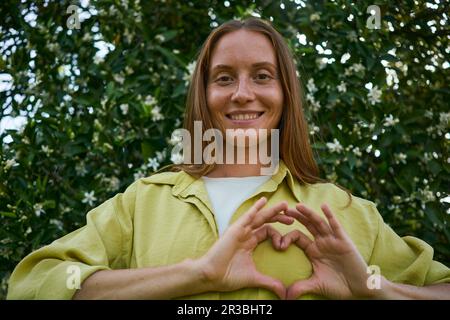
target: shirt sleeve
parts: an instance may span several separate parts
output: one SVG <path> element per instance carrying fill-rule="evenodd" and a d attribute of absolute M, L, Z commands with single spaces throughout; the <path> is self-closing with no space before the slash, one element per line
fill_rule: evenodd
<path fill-rule="evenodd" d="M 96 271 L 123 268 L 127 268 L 132 229 L 132 219 L 134 189 L 130 186 L 124 194 L 118 194 L 92 210 L 86 215 L 86 225 L 47 245 L 33 252 L 27 256 L 17 265 L 10 278 L 7 299 L 71 299 L 82 282 Z"/>
<path fill-rule="evenodd" d="M 378 233 L 369 263 L 380 268 L 381 274 L 390 281 L 418 286 L 423 286 L 433 284 L 450 282 L 450 268 L 437 261 L 433 260 L 434 249 L 423 240 L 410 236 L 401 237 L 394 232 L 383 220 L 374 203 L 371 206 L 372 213 L 377 216 L 378 224 Z"/>

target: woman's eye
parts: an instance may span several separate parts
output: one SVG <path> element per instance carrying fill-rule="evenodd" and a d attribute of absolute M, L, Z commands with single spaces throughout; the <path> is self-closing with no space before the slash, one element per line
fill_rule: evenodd
<path fill-rule="evenodd" d="M 218 82 L 223 82 L 221 83 L 225 82 L 229 82 L 232 81 L 232 78 L 228 76 L 222 76 L 217 79 Z"/>
<path fill-rule="evenodd" d="M 263 80 L 261 81 L 268 80 L 271 78 L 270 75 L 263 73 L 259 73 L 261 74 L 257 74 L 256 79 L 259 80 Z"/>

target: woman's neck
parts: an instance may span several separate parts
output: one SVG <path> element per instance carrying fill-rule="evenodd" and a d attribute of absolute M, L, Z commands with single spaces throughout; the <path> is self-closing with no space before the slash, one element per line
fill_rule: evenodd
<path fill-rule="evenodd" d="M 257 176 L 261 176 L 261 164 L 217 164 L 215 168 L 205 176 L 213 178 L 226 177 L 240 177 Z"/>

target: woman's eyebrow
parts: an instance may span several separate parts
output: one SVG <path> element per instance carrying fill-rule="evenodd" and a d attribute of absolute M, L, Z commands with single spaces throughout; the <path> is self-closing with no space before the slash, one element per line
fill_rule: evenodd
<path fill-rule="evenodd" d="M 265 67 L 269 66 L 270 67 L 274 70 L 277 70 L 277 67 L 272 63 L 267 61 L 264 61 L 260 62 L 252 64 L 252 67 L 256 68 L 261 67 Z"/>
<path fill-rule="evenodd" d="M 216 65 L 211 69 L 212 71 L 213 72 L 221 70 L 227 70 L 232 69 L 232 67 L 228 65 L 223 64 L 219 64 L 217 65 Z"/>
<path fill-rule="evenodd" d="M 258 62 L 251 65 L 253 69 L 254 68 L 265 67 L 270 67 L 274 70 L 277 70 L 276 66 L 272 63 L 267 61 L 261 61 L 263 62 Z M 217 64 L 212 68 L 212 72 L 220 70 L 228 70 L 232 69 L 232 67 L 228 65 L 224 64 Z"/>

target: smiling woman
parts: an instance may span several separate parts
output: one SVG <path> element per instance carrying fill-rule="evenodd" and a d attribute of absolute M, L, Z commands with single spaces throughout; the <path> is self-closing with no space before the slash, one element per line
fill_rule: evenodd
<path fill-rule="evenodd" d="M 207 104 L 218 126 L 225 128 L 261 128 L 272 129 L 277 128 L 283 109 L 283 91 L 278 76 L 277 59 L 271 43 L 267 37 L 260 33 L 243 29 L 223 36 L 218 42 L 213 51 L 207 86 Z"/>
<path fill-rule="evenodd" d="M 206 129 L 233 130 L 279 130 L 279 153 L 272 150 L 280 159 L 277 171 L 268 176 L 260 175 L 262 163 L 218 163 L 182 164 L 134 182 L 124 193 L 120 193 L 88 213 L 85 226 L 32 253 L 21 261 L 11 276 L 8 298 L 143 299 L 189 298 L 220 299 L 326 298 L 337 299 L 374 298 L 450 298 L 450 269 L 433 259 L 433 249 L 422 240 L 412 237 L 399 237 L 383 220 L 373 202 L 353 196 L 347 191 L 319 178 L 308 137 L 307 123 L 304 118 L 300 87 L 292 57 L 283 38 L 268 22 L 253 18 L 242 21 L 227 22 L 212 32 L 200 52 L 189 91 L 184 128 L 195 138 L 195 122 L 200 121 Z"/>

